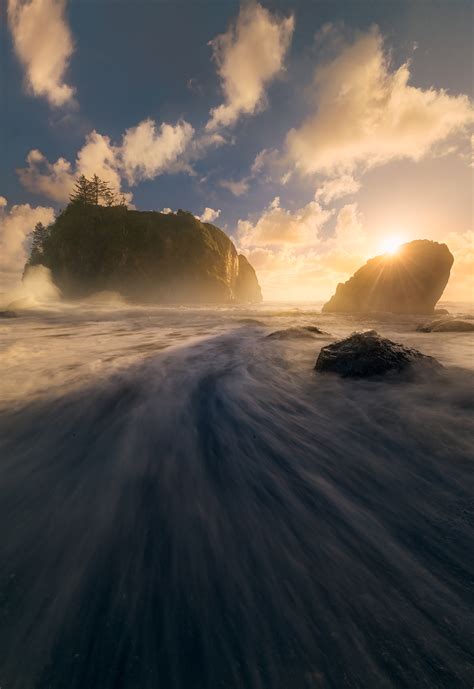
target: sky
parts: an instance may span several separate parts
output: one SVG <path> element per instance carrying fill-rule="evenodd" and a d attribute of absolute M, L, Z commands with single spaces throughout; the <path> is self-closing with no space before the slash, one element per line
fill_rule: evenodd
<path fill-rule="evenodd" d="M 472 10 L 472 3 L 459 0 L 266 0 L 262 1 L 208 0 L 7 0 L 0 23 L 1 61 L 0 280 L 4 290 L 21 278 L 30 232 L 38 220 L 47 225 L 66 204 L 75 176 L 96 173 L 124 195 L 130 207 L 142 210 L 185 209 L 225 230 L 255 267 L 266 300 L 324 300 L 370 257 L 382 253 L 390 243 L 425 238 L 447 243 L 456 260 L 444 298 L 465 301 L 473 299 L 474 241 L 472 222 Z"/>

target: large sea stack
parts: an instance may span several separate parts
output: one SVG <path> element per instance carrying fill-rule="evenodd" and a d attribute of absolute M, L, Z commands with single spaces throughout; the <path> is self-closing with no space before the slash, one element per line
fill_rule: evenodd
<path fill-rule="evenodd" d="M 338 284 L 335 294 L 323 307 L 323 312 L 385 312 L 413 314 L 432 314 L 436 304 L 440 298 L 448 281 L 454 258 L 446 245 L 427 240 L 416 240 L 401 246 L 395 255 L 382 255 L 371 259 L 352 276 L 347 282 Z"/>
<path fill-rule="evenodd" d="M 28 265 L 43 264 L 50 269 L 55 283 L 66 298 L 80 298 L 102 291 L 115 291 L 132 300 L 160 303 L 200 303 L 259 302 L 262 297 L 255 271 L 244 256 L 239 256 L 234 245 L 224 232 L 214 225 L 202 222 L 189 212 L 181 211 L 169 214 L 129 210 L 124 207 L 108 207 L 73 203 L 68 206 L 48 229 L 48 234 L 40 251 L 33 252 Z"/>

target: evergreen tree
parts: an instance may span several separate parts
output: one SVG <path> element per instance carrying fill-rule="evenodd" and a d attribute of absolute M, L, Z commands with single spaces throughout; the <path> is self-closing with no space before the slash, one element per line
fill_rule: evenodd
<path fill-rule="evenodd" d="M 33 231 L 29 234 L 32 238 L 30 260 L 31 262 L 31 258 L 38 259 L 43 253 L 44 247 L 44 243 L 48 235 L 48 229 L 40 222 L 38 222 Z"/>
<path fill-rule="evenodd" d="M 98 175 L 94 174 L 90 180 L 83 175 L 76 179 L 73 191 L 70 196 L 71 203 L 80 203 L 88 205 L 103 205 L 110 207 L 126 205 L 123 195 L 119 198 L 117 194 L 112 189 L 109 183 L 100 179 Z"/>
<path fill-rule="evenodd" d="M 48 235 L 48 231 L 46 227 L 40 222 L 38 222 L 35 227 L 32 233 L 32 250 L 36 250 L 41 253 L 43 249 L 44 242 Z"/>
<path fill-rule="evenodd" d="M 91 182 L 84 176 L 86 175 L 82 175 L 76 179 L 74 187 L 72 192 L 69 197 L 71 203 L 94 204 L 94 198 L 92 186 Z"/>
<path fill-rule="evenodd" d="M 109 183 L 105 181 L 99 180 L 99 198 L 101 198 L 105 206 L 110 207 L 120 205 L 116 194 L 112 190 Z"/>
<path fill-rule="evenodd" d="M 101 194 L 101 185 L 102 183 L 100 179 L 97 174 L 94 174 L 92 178 L 89 183 L 92 202 L 95 205 L 99 205 L 99 202 Z"/>

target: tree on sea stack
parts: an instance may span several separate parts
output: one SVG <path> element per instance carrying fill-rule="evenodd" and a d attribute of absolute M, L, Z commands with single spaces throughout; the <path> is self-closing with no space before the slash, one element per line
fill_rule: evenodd
<path fill-rule="evenodd" d="M 84 176 L 86 175 L 82 175 L 76 179 L 74 187 L 69 197 L 71 203 L 93 204 L 93 194 L 91 186 L 91 182 Z"/>
<path fill-rule="evenodd" d="M 109 183 L 99 178 L 98 174 L 94 174 L 90 180 L 83 175 L 77 178 L 72 192 L 70 195 L 70 203 L 79 203 L 85 205 L 95 205 L 93 206 L 103 205 L 107 207 L 122 206 L 127 206 L 123 194 L 119 197 L 112 189 Z"/>
<path fill-rule="evenodd" d="M 43 252 L 44 242 L 48 235 L 48 229 L 40 222 L 38 222 L 33 230 L 31 234 L 32 236 L 31 255 L 40 256 Z"/>

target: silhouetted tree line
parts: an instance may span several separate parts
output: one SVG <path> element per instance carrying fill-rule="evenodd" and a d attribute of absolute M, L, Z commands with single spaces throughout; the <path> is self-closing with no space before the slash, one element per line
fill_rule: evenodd
<path fill-rule="evenodd" d="M 116 194 L 111 188 L 109 183 L 101 179 L 95 174 L 91 179 L 87 179 L 83 174 L 75 180 L 74 188 L 70 196 L 70 203 L 79 203 L 87 205 L 103 205 L 107 207 L 123 206 L 126 207 L 126 202 L 124 196 Z"/>
<path fill-rule="evenodd" d="M 114 208 L 118 211 L 126 210 L 127 206 L 124 196 L 116 193 L 112 190 L 109 183 L 101 179 L 95 174 L 90 180 L 82 175 L 75 180 L 74 188 L 70 195 L 70 201 L 67 207 L 59 212 L 57 219 L 70 216 L 72 221 L 77 225 L 74 220 L 76 212 L 71 216 L 73 209 L 79 212 L 81 217 L 88 216 L 94 207 L 100 206 L 110 208 Z M 55 223 L 52 223 L 49 227 L 45 227 L 42 223 L 38 222 L 31 233 L 31 249 L 28 264 L 32 265 L 42 262 L 46 246 L 51 234 L 51 229 Z"/>

